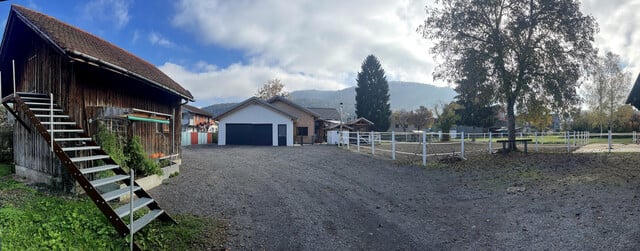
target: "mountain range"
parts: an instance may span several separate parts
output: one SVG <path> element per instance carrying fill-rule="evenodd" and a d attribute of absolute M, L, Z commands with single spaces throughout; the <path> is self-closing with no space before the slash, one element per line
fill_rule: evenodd
<path fill-rule="evenodd" d="M 438 87 L 434 85 L 410 82 L 389 81 L 389 89 L 391 110 L 413 110 L 421 106 L 430 108 L 437 104 L 444 103 L 448 103 L 453 100 L 457 94 L 451 87 Z M 324 90 L 303 90 L 295 91 L 290 93 L 290 99 L 301 106 L 317 108 L 339 108 L 339 104 L 343 102 L 343 111 L 347 117 L 351 117 L 355 116 L 355 86 L 339 90 L 332 91 Z M 233 107 L 236 103 L 224 103 L 209 106 L 202 108 L 216 116 Z"/>

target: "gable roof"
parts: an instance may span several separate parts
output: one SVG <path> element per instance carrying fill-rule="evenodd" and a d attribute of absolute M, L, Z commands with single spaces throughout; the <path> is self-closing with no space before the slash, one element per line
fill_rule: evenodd
<path fill-rule="evenodd" d="M 633 86 L 625 103 L 630 104 L 638 109 L 640 109 L 640 74 L 639 74 Z"/>
<path fill-rule="evenodd" d="M 250 105 L 259 105 L 293 119 L 298 119 L 297 117 L 279 108 L 268 103 L 261 99 L 256 97 L 252 97 L 238 104 L 232 108 L 219 115 L 214 118 L 214 120 L 218 121 L 227 116 Z"/>
<path fill-rule="evenodd" d="M 272 104 L 275 102 L 279 101 L 288 105 L 304 112 L 316 118 L 318 118 L 321 116 L 320 115 L 312 111 L 293 102 L 281 96 L 275 96 L 265 101 L 268 103 Z"/>
<path fill-rule="evenodd" d="M 190 112 L 196 114 L 204 115 L 208 117 L 212 117 L 214 116 L 210 113 L 206 111 L 196 107 L 190 105 L 184 104 L 186 105 L 182 105 L 182 109 Z"/>
<path fill-rule="evenodd" d="M 354 120 L 346 122 L 345 124 L 350 125 L 354 125 L 358 123 L 362 122 L 366 123 L 370 125 L 373 125 L 374 123 L 370 121 L 363 117 L 359 117 L 361 118 L 358 118 Z"/>
<path fill-rule="evenodd" d="M 340 120 L 340 115 L 338 109 L 334 108 L 306 108 L 320 115 L 318 119 L 329 120 Z"/>
<path fill-rule="evenodd" d="M 188 100 L 194 101 L 192 94 L 153 65 L 146 61 L 96 36 L 49 16 L 12 3 L 9 19 L 16 18 L 22 21 L 37 34 L 54 47 L 62 54 L 70 58 L 83 62 L 88 62 L 102 66 L 130 77 L 139 79 L 151 85 L 178 95 Z M 3 39 L 0 53 L 4 54 L 4 50 L 6 50 L 7 36 L 8 24 Z"/>

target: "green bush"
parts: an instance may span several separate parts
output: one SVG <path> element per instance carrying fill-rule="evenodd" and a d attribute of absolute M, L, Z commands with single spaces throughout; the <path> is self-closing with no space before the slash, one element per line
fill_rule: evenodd
<path fill-rule="evenodd" d="M 214 132 L 216 133 L 212 133 L 212 142 L 213 144 L 217 144 L 218 142 L 218 132 Z"/>
<path fill-rule="evenodd" d="M 100 126 L 96 139 L 97 143 L 101 146 L 103 150 L 109 154 L 110 156 L 117 164 L 126 169 L 127 156 L 125 154 L 123 150 L 124 146 L 124 142 L 114 133 L 107 130 L 104 126 Z"/>
<path fill-rule="evenodd" d="M 146 154 L 138 136 L 134 136 L 129 140 L 125 146 L 124 151 L 127 156 L 126 164 L 129 168 L 133 168 L 139 176 L 147 176 L 155 174 L 162 175 L 162 170 L 159 165 L 159 164 L 149 158 Z"/>

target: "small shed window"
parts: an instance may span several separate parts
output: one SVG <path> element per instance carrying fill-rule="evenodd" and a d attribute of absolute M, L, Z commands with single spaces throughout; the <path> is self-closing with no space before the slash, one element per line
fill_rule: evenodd
<path fill-rule="evenodd" d="M 156 126 L 156 132 L 159 133 L 170 133 L 169 124 L 161 123 L 157 123 Z"/>
<path fill-rule="evenodd" d="M 308 136 L 308 127 L 297 127 L 297 136 Z"/>

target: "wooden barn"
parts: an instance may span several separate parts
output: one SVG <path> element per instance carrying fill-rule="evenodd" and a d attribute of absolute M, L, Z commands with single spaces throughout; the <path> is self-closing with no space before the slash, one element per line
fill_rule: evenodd
<path fill-rule="evenodd" d="M 98 145 L 93 137 L 101 127 L 114 133 L 118 136 L 128 138 L 138 136 L 147 155 L 162 153 L 168 156 L 179 156 L 181 138 L 181 105 L 193 100 L 192 94 L 170 78 L 153 65 L 102 39 L 44 14 L 12 4 L 0 49 L 0 95 L 3 104 L 18 121 L 14 128 L 14 154 L 16 174 L 41 182 L 73 182 L 69 187 L 82 188 L 122 236 L 139 230 L 154 219 L 175 222 L 139 184 L 131 179 L 128 172 Z M 135 193 L 135 198 L 125 205 L 113 203 L 131 192 Z M 133 217 L 134 212 L 143 208 L 150 208 L 143 216 L 136 215 L 132 224 L 127 224 L 124 218 Z"/>
<path fill-rule="evenodd" d="M 194 99 L 191 93 L 167 76 L 153 65 L 102 39 L 44 14 L 13 4 L 8 18 L 0 51 L 0 70 L 2 74 L 2 98 L 13 93 L 12 74 L 15 63 L 15 92 L 52 93 L 54 101 L 83 129 L 90 135 L 95 134 L 100 125 L 124 137 L 139 136 L 147 153 L 162 153 L 169 155 L 180 153 L 180 132 L 181 104 Z M 15 163 L 18 169 L 27 172 L 34 171 L 58 177 L 58 169 L 51 165 L 48 144 L 33 131 L 29 132 L 22 126 L 17 126 L 15 132 Z M 39 177 L 34 174 L 27 176 Z"/>

